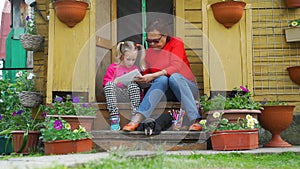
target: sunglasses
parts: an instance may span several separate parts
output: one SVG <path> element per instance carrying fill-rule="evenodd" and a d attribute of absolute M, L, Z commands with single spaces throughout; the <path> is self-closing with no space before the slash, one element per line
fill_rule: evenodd
<path fill-rule="evenodd" d="M 159 43 L 161 39 L 163 36 L 162 34 L 160 37 L 161 38 L 153 39 L 146 39 L 146 40 L 149 44 L 154 43 L 154 44 Z"/>

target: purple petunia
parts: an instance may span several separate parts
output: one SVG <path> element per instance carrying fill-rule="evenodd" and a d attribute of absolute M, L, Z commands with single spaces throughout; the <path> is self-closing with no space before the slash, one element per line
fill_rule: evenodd
<path fill-rule="evenodd" d="M 18 110 L 16 114 L 21 115 L 23 112 L 23 110 Z"/>
<path fill-rule="evenodd" d="M 2 118 L 3 118 L 1 114 L 0 115 L 0 120 L 2 120 Z"/>
<path fill-rule="evenodd" d="M 56 120 L 55 121 L 53 125 L 56 130 L 61 130 L 63 126 L 62 122 L 58 119 Z"/>
<path fill-rule="evenodd" d="M 63 100 L 63 98 L 58 96 L 55 98 L 56 103 L 57 102 L 62 102 Z"/>
<path fill-rule="evenodd" d="M 13 111 L 12 116 L 16 116 L 17 114 L 18 113 L 14 112 Z"/>
<path fill-rule="evenodd" d="M 246 87 L 240 86 L 240 89 L 244 92 L 249 92 L 249 91 Z"/>
<path fill-rule="evenodd" d="M 74 102 L 72 103 L 79 103 L 80 102 L 80 98 L 78 97 L 73 97 L 72 101 Z"/>
<path fill-rule="evenodd" d="M 28 16 L 26 16 L 26 21 L 29 21 L 30 17 Z"/>
<path fill-rule="evenodd" d="M 87 108 L 88 107 L 88 103 L 84 103 L 83 102 L 82 107 Z"/>
<path fill-rule="evenodd" d="M 47 114 L 46 112 L 42 112 L 42 117 L 45 118 Z"/>

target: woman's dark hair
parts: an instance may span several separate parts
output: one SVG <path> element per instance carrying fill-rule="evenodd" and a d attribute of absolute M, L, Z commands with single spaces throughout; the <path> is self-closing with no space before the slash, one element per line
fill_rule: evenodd
<path fill-rule="evenodd" d="M 159 31 L 160 32 L 164 35 L 170 36 L 172 35 L 171 30 L 172 23 L 165 21 L 161 19 L 156 19 L 148 23 L 147 27 L 145 29 L 146 32 L 151 32 L 155 30 Z"/>

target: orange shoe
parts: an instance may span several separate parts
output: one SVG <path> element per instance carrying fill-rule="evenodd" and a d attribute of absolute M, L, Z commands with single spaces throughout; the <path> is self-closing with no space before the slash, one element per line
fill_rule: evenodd
<path fill-rule="evenodd" d="M 131 123 L 126 124 L 123 128 L 122 130 L 125 131 L 129 131 L 127 132 L 131 131 L 135 131 L 139 125 L 139 123 L 129 122 Z"/>
<path fill-rule="evenodd" d="M 199 124 L 200 120 L 201 119 L 196 119 L 193 124 L 189 127 L 189 131 L 201 131 L 202 130 L 202 126 Z"/>

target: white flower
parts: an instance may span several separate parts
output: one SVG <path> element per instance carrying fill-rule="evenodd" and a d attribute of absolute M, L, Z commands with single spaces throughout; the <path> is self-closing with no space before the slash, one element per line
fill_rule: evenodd
<path fill-rule="evenodd" d="M 86 129 L 80 125 L 79 126 L 79 131 L 82 132 L 86 132 Z"/>
<path fill-rule="evenodd" d="M 22 77 L 23 74 L 22 71 L 20 71 L 16 73 L 16 77 Z"/>
<path fill-rule="evenodd" d="M 78 133 L 79 131 L 80 130 L 76 129 L 72 131 L 75 133 Z"/>
<path fill-rule="evenodd" d="M 219 118 L 221 114 L 220 112 L 214 112 L 213 115 L 214 118 Z"/>
<path fill-rule="evenodd" d="M 29 75 L 27 77 L 28 81 L 29 80 L 33 79 L 35 75 L 33 73 L 29 73 Z"/>
<path fill-rule="evenodd" d="M 251 120 L 253 117 L 251 115 L 247 114 L 246 117 L 247 120 Z"/>
<path fill-rule="evenodd" d="M 201 120 L 199 123 L 203 126 L 205 126 L 207 121 L 205 120 Z"/>
<path fill-rule="evenodd" d="M 69 130 L 70 128 L 71 130 L 71 125 L 68 123 L 66 123 L 65 126 L 65 128 Z"/>
<path fill-rule="evenodd" d="M 3 100 L 1 99 L 0 98 L 0 102 L 3 103 Z"/>
<path fill-rule="evenodd" d="M 253 117 L 253 122 L 256 124 L 258 124 L 258 120 L 254 118 Z"/>

